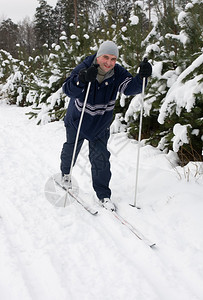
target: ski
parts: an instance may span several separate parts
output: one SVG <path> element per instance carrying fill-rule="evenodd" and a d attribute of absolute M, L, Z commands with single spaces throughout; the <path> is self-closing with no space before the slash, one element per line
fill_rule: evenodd
<path fill-rule="evenodd" d="M 142 241 L 147 245 L 151 247 L 155 246 L 155 243 L 152 242 L 148 239 L 138 230 L 130 223 L 125 219 L 116 211 L 111 211 L 107 209 L 103 206 L 99 206 L 108 211 L 123 225 L 131 231 L 138 239 Z M 62 189 L 69 195 L 88 212 L 93 215 L 97 215 L 98 214 L 98 210 L 94 207 L 90 205 L 89 205 L 79 196 L 74 194 L 71 189 L 66 189 L 56 178 L 52 177 L 56 185 Z M 66 205 L 66 203 L 64 203 L 64 208 Z"/>
<path fill-rule="evenodd" d="M 86 203 L 82 198 L 77 195 L 76 197 L 72 191 L 71 193 L 71 189 L 68 189 L 68 190 L 62 185 L 54 178 L 53 177 L 54 182 L 61 188 L 65 191 L 66 191 L 68 195 L 69 195 L 74 199 L 75 199 L 78 204 L 79 204 L 87 211 L 91 214 L 94 215 L 95 215 L 99 212 L 97 210 Z"/>
<path fill-rule="evenodd" d="M 85 203 L 83 199 L 78 196 L 76 196 L 70 191 L 72 190 L 67 190 L 68 194 L 78 202 L 76 203 L 78 203 L 86 209 L 89 213 L 93 215 L 97 215 L 98 211 L 99 210 L 97 210 L 93 207 L 92 207 L 86 203 Z"/>
<path fill-rule="evenodd" d="M 138 239 L 142 241 L 147 245 L 152 248 L 154 245 L 155 247 L 155 243 L 154 243 L 149 240 L 139 231 L 131 224 L 117 213 L 116 211 L 111 211 L 111 212 L 117 220 L 119 220 L 121 224 L 122 224 L 128 228 Z"/>

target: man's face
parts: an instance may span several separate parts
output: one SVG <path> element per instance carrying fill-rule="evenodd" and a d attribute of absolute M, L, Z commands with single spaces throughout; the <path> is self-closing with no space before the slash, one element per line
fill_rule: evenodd
<path fill-rule="evenodd" d="M 115 55 L 103 54 L 105 55 L 102 55 L 97 58 L 97 62 L 100 66 L 101 69 L 105 72 L 107 72 L 114 68 L 117 58 Z"/>

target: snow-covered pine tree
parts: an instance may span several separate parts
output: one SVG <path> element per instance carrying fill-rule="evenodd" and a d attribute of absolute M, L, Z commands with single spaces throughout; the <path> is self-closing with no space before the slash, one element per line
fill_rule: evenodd
<path fill-rule="evenodd" d="M 181 159 L 182 164 L 186 164 L 191 160 L 202 160 L 203 119 L 202 121 L 203 109 L 203 56 L 202 52 L 203 44 L 203 15 L 203 4 L 201 0 L 198 1 L 194 0 L 186 5 L 185 10 L 181 11 L 178 16 L 178 21 L 180 28 L 179 34 L 169 34 L 165 37 L 179 44 L 181 51 L 177 53 L 177 60 L 176 77 L 175 81 L 168 91 L 161 107 L 158 121 L 163 124 L 170 122 L 173 132 L 173 136 L 166 138 L 171 143 L 172 141 L 173 150 L 178 152 Z M 187 138 L 181 139 L 180 131 L 177 131 L 177 123 L 180 129 L 186 128 Z M 173 143 L 179 139 L 178 147 Z"/>
<path fill-rule="evenodd" d="M 6 83 L 7 79 L 10 75 L 10 74 L 15 72 L 16 68 L 17 68 L 16 65 L 18 61 L 15 57 L 14 59 L 13 56 L 8 52 L 2 49 L 0 51 L 0 84 L 2 85 Z"/>
<path fill-rule="evenodd" d="M 184 8 L 184 10 L 179 9 L 175 10 L 170 6 L 163 6 L 163 13 L 159 13 L 161 17 L 158 21 L 145 41 L 146 49 L 146 53 L 153 62 L 153 74 L 152 78 L 149 82 L 144 105 L 143 135 L 152 145 L 157 146 L 161 149 L 172 149 L 178 152 L 180 158 L 183 164 L 188 162 L 188 160 L 200 160 L 202 152 L 202 135 L 201 130 L 202 118 L 202 49 L 202 29 L 203 27 L 201 14 L 202 10 L 202 1 L 193 1 Z M 132 133 L 132 128 L 136 128 L 138 125 L 139 106 L 134 99 L 127 112 L 126 116 L 128 120 L 133 120 L 132 117 L 136 120 L 129 124 Z M 179 135 L 179 147 L 175 147 L 174 142 L 181 131 L 176 128 L 187 130 L 182 141 Z M 175 125 L 179 123 L 182 127 Z"/>
<path fill-rule="evenodd" d="M 131 10 L 127 21 L 120 22 L 120 30 L 118 30 L 116 41 L 120 48 L 119 51 L 119 60 L 124 67 L 130 72 L 134 75 L 136 74 L 139 66 L 144 57 L 145 49 L 143 43 L 143 41 L 146 37 L 148 33 L 149 27 L 149 21 L 143 11 L 143 3 L 136 1 Z M 118 102 L 116 102 L 115 110 L 115 114 L 119 114 L 122 121 L 126 112 L 133 97 L 126 97 L 122 94 Z M 130 128 L 130 133 L 131 137 L 138 138 L 137 129 L 137 124 L 135 129 L 128 121 L 128 125 Z"/>
<path fill-rule="evenodd" d="M 30 66 L 29 68 L 26 62 L 20 59 L 14 59 L 8 52 L 1 50 L 0 53 L 0 59 L 2 68 L 1 73 L 2 74 L 1 79 L 2 85 L 0 95 L 2 98 L 6 98 L 10 104 L 16 104 L 20 106 L 26 106 L 30 104 L 26 102 L 26 97 L 29 91 L 30 82 L 33 81 L 34 77 L 31 66 L 32 62 L 32 58 L 27 58 Z M 19 49 L 19 58 L 22 57 L 21 51 L 20 49 L 20 45 L 16 45 Z"/>
<path fill-rule="evenodd" d="M 48 46 L 45 44 L 44 56 L 40 56 L 35 58 L 36 63 L 38 63 L 38 67 L 36 71 L 36 75 L 37 79 L 31 84 L 29 92 L 27 96 L 27 101 L 32 102 L 32 111 L 27 115 L 30 115 L 30 118 L 35 117 L 37 118 L 37 123 L 45 123 L 49 122 L 53 120 L 58 120 L 62 117 L 64 109 L 65 97 L 62 92 L 62 85 L 70 68 L 68 63 L 69 57 L 67 49 L 67 41 L 65 31 L 61 37 L 59 45 L 52 44 L 52 52 L 48 51 Z"/>

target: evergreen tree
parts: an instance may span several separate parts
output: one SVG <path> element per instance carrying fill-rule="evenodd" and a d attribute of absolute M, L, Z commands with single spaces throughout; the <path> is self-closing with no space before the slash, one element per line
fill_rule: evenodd
<path fill-rule="evenodd" d="M 161 19 L 153 29 L 153 32 L 147 40 L 148 46 L 146 49 L 149 58 L 153 59 L 154 73 L 152 78 L 149 82 L 146 92 L 144 107 L 143 132 L 145 136 L 151 144 L 155 146 L 159 145 L 160 149 L 173 149 L 174 143 L 174 129 L 177 123 L 188 129 L 188 143 L 182 143 L 184 144 L 180 149 L 176 149 L 181 157 L 183 164 L 192 159 L 196 160 L 201 158 L 201 132 L 202 96 L 200 92 L 202 87 L 202 43 L 201 34 L 203 26 L 201 18 L 202 6 L 201 1 L 192 1 L 191 5 L 186 5 L 185 10 L 180 12 L 180 14 L 174 12 L 170 6 L 164 8 L 169 13 L 163 16 L 164 23 Z M 139 114 L 138 96 L 136 96 L 126 115 L 131 127 L 130 132 L 136 137 L 138 122 L 137 117 Z M 170 15 L 173 15 L 173 24 Z M 195 41 L 194 46 L 193 44 L 193 38 Z M 135 117 L 136 121 L 132 121 Z M 163 26 L 158 25 L 163 23 Z M 184 94 L 187 90 L 187 95 Z M 185 157 L 183 158 L 183 151 Z"/>
<path fill-rule="evenodd" d="M 67 38 L 65 32 L 63 32 L 58 45 L 56 44 L 52 44 L 51 52 L 44 51 L 45 55 L 42 61 L 45 63 L 40 62 L 41 68 L 38 68 L 37 73 L 37 80 L 32 83 L 30 87 L 30 90 L 27 96 L 27 101 L 34 103 L 32 110 L 29 114 L 31 118 L 36 116 L 38 124 L 45 123 L 53 120 L 57 120 L 61 119 L 64 115 L 65 111 L 64 106 L 66 105 L 65 96 L 62 92 L 62 85 L 71 70 L 70 60 L 73 59 L 71 54 L 70 49 L 67 45 Z M 43 48 L 47 48 L 45 44 Z"/>
<path fill-rule="evenodd" d="M 57 33 L 58 38 L 59 38 L 62 31 L 65 31 L 68 38 L 69 38 L 72 33 L 73 35 L 73 30 L 75 35 L 76 33 L 77 35 L 78 27 L 78 26 L 83 27 L 86 29 L 86 33 L 92 26 L 91 25 L 91 15 L 92 11 L 95 11 L 95 9 L 98 5 L 94 2 L 96 1 L 88 0 L 79 0 L 75 1 L 69 0 L 58 0 L 54 9 L 55 31 L 56 29 Z M 74 30 L 73 29 L 71 25 L 70 27 L 70 24 L 74 24 Z"/>
<path fill-rule="evenodd" d="M 36 8 L 35 18 L 34 22 L 35 24 L 34 29 L 36 37 L 37 44 L 37 48 L 40 49 L 44 44 L 48 44 L 48 47 L 51 47 L 51 45 L 54 41 L 53 30 L 54 26 L 55 26 L 53 22 L 53 13 L 52 8 L 51 6 L 47 4 L 46 0 L 38 0 L 39 2 L 39 7 Z"/>
<path fill-rule="evenodd" d="M 18 27 L 19 28 L 18 33 L 18 44 L 20 44 L 21 48 L 22 50 L 23 48 L 24 55 L 24 59 L 32 55 L 33 52 L 36 45 L 36 39 L 34 31 L 34 25 L 32 21 L 31 22 L 29 18 L 25 18 L 22 22 L 19 22 Z"/>
<path fill-rule="evenodd" d="M 177 65 L 179 65 L 180 74 L 177 79 L 177 80 L 168 92 L 165 101 L 161 107 L 160 114 L 162 113 L 163 109 L 167 109 L 167 113 L 164 113 L 164 121 L 159 115 L 160 122 L 169 123 L 174 126 L 178 122 L 183 126 L 187 126 L 188 136 L 188 143 L 183 143 L 179 150 L 179 154 L 183 163 L 186 163 L 190 160 L 200 160 L 202 155 L 202 140 L 201 140 L 203 133 L 202 129 L 203 121 L 202 123 L 203 107 L 203 97 L 201 92 L 203 85 L 203 78 L 202 74 L 203 68 L 203 56 L 202 52 L 203 42 L 202 38 L 203 20 L 202 14 L 203 10 L 203 5 L 202 1 L 192 1 L 191 4 L 186 5 L 185 10 L 179 13 L 178 20 L 181 30 L 179 35 L 168 35 L 169 39 L 177 41 L 180 45 L 181 50 L 178 54 Z M 174 95 L 173 94 L 172 88 L 176 88 Z M 172 139 L 168 136 L 167 140 L 171 142 Z M 187 94 L 185 96 L 185 90 L 187 90 Z"/>
<path fill-rule="evenodd" d="M 6 80 L 5 82 L 5 78 L 2 86 L 0 95 L 8 100 L 10 104 L 16 104 L 20 106 L 25 106 L 30 104 L 26 102 L 26 97 L 29 91 L 30 84 L 33 80 L 35 76 L 31 73 L 31 69 L 26 65 L 24 61 L 15 59 L 12 58 L 11 55 L 1 51 L 1 57 L 5 59 L 6 57 L 4 56 L 8 56 L 6 60 L 2 61 L 2 66 L 6 66 L 8 71 Z M 18 47 L 20 52 L 20 48 L 18 44 L 17 46 Z M 18 54 L 19 58 L 22 54 Z M 9 65 L 8 62 L 8 58 L 9 60 Z"/>
<path fill-rule="evenodd" d="M 140 5 L 135 4 L 130 13 L 128 21 L 120 28 L 122 29 L 118 31 L 118 36 L 117 40 L 119 44 L 123 45 L 120 52 L 121 53 L 123 62 L 129 66 L 130 66 L 130 71 L 136 67 L 135 73 L 137 70 L 137 68 L 143 57 L 144 52 L 143 41 L 146 37 L 148 33 L 149 23 Z"/>
<path fill-rule="evenodd" d="M 5 20 L 4 19 L 0 25 L 0 49 L 4 49 L 5 50 L 12 54 L 12 56 L 17 57 L 17 52 L 16 45 L 18 41 L 18 25 L 12 22 L 13 21 L 9 18 L 10 19 Z"/>
<path fill-rule="evenodd" d="M 10 74 L 15 72 L 16 68 L 17 68 L 16 65 L 18 61 L 17 59 L 13 58 L 13 56 L 8 52 L 2 49 L 0 51 L 0 82 L 2 85 L 6 83 L 7 79 L 10 75 Z M 2 88 L 1 91 L 2 93 Z"/>
<path fill-rule="evenodd" d="M 123 0 L 101 0 L 102 4 L 108 16 L 110 14 L 112 18 L 112 22 L 115 24 L 116 24 L 118 19 L 122 16 L 122 18 L 124 21 L 124 23 L 127 22 L 130 16 L 130 13 L 132 9 L 134 1 L 133 0 L 125 1 L 125 4 Z"/>

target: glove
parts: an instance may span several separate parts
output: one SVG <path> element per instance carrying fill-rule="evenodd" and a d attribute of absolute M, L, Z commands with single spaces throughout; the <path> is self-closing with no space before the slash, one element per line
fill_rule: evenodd
<path fill-rule="evenodd" d="M 147 58 L 144 58 L 144 59 L 141 63 L 139 67 L 140 67 L 139 71 L 139 75 L 142 80 L 144 77 L 147 78 L 150 76 L 151 76 L 152 72 L 152 67 L 150 63 L 148 62 Z"/>
<path fill-rule="evenodd" d="M 81 81 L 83 83 L 94 82 L 96 79 L 98 72 L 98 68 L 99 64 L 94 64 L 87 69 L 81 69 L 78 76 L 79 81 Z"/>

